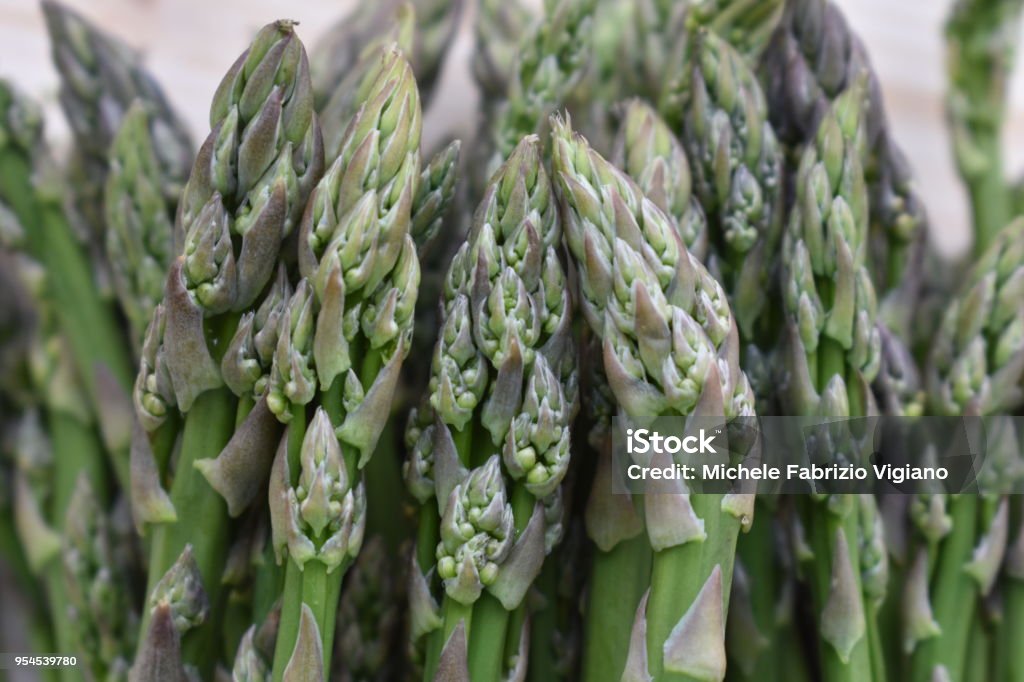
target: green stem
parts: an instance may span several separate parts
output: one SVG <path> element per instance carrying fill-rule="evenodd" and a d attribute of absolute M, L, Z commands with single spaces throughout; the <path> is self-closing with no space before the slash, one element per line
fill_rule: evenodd
<path fill-rule="evenodd" d="M 341 590 L 342 578 L 348 567 L 348 561 L 329 573 L 325 564 L 318 560 L 310 560 L 300 569 L 293 561 L 289 561 L 287 570 L 285 598 L 293 602 L 297 593 L 298 599 L 293 618 L 294 628 L 290 624 L 287 633 L 280 629 L 275 652 L 275 681 L 279 663 L 282 676 L 294 649 L 298 634 L 298 615 L 301 611 L 301 604 L 308 606 L 314 617 L 321 639 L 324 670 L 330 671 L 337 611 Z"/>
<path fill-rule="evenodd" d="M 162 476 L 166 476 L 167 470 L 181 427 L 181 421 L 178 414 L 172 410 L 167 415 L 164 422 L 151 436 L 151 446 L 158 469 Z"/>
<path fill-rule="evenodd" d="M 329 609 L 327 602 L 327 585 L 328 579 L 327 568 L 321 561 L 313 560 L 303 565 L 301 585 L 302 593 L 302 603 L 310 609 L 317 626 L 317 630 L 320 634 L 322 643 L 326 643 L 326 624 L 333 614 Z M 325 670 L 329 670 L 329 660 L 325 647 L 323 653 L 325 657 Z"/>
<path fill-rule="evenodd" d="M 405 494 L 398 452 L 397 439 L 401 437 L 401 430 L 389 414 L 388 425 L 382 433 L 373 455 L 364 469 L 367 503 L 366 537 L 379 536 L 383 538 L 389 551 L 397 553 L 402 542 L 410 536 L 410 523 L 398 510 Z M 361 379 L 364 386 L 370 386 L 380 370 L 383 360 L 379 351 L 373 350 L 368 353 L 362 367 Z"/>
<path fill-rule="evenodd" d="M 181 450 L 171 490 L 171 499 L 179 517 L 175 523 L 158 525 L 154 529 L 147 586 L 147 596 L 188 544 L 192 544 L 193 554 L 203 579 L 203 585 L 212 605 L 219 604 L 221 579 L 228 549 L 228 518 L 226 505 L 220 495 L 212 489 L 193 464 L 200 459 L 215 458 L 227 443 L 233 431 L 236 413 L 235 398 L 226 388 L 220 388 L 200 394 L 185 419 Z M 207 674 L 211 671 L 218 647 L 214 618 L 188 633 L 183 640 L 183 658 Z M 150 613 L 145 613 L 141 631 L 146 633 Z"/>
<path fill-rule="evenodd" d="M 889 568 L 889 580 L 885 598 L 877 612 L 878 634 L 881 644 L 881 650 L 885 663 L 886 680 L 901 680 L 906 673 L 903 666 L 902 645 L 903 620 L 902 615 L 903 588 L 906 578 L 906 565 L 890 555 Z M 912 555 L 908 549 L 903 561 Z"/>
<path fill-rule="evenodd" d="M 428 645 L 427 656 L 424 668 L 424 682 L 433 682 L 444 646 L 453 632 L 460 622 L 464 623 L 467 642 L 473 631 L 473 606 L 463 604 L 445 595 L 442 605 L 442 626 L 432 634 Z"/>
<path fill-rule="evenodd" d="M 472 616 L 473 630 L 468 653 L 468 662 L 470 678 L 474 682 L 496 682 L 502 679 L 505 657 L 505 643 L 510 614 L 495 597 L 485 591 L 472 607 Z"/>
<path fill-rule="evenodd" d="M 284 588 L 281 599 L 281 613 L 275 647 L 272 675 L 272 681 L 277 682 L 283 680 L 284 671 L 290 659 L 298 634 L 303 588 L 303 580 L 302 571 L 291 558 L 288 558 L 285 570 Z"/>
<path fill-rule="evenodd" d="M 1024 639 L 1024 581 L 1016 577 L 1008 577 L 1003 583 L 1004 619 L 1001 630 L 1002 654 L 999 659 L 1005 667 L 1004 674 L 1001 679 L 1012 680 L 1024 680 L 1024 646 L 1020 646 Z"/>
<path fill-rule="evenodd" d="M 283 592 L 284 569 L 278 566 L 272 545 L 268 542 L 264 549 L 262 559 L 256 569 L 253 588 L 252 616 L 254 624 L 261 625 L 271 612 L 278 598 Z"/>
<path fill-rule="evenodd" d="M 298 635 L 304 591 L 304 570 L 298 566 L 292 558 L 288 557 L 286 561 L 284 589 L 281 601 L 281 612 L 275 648 L 272 673 L 274 682 L 279 682 L 283 679 L 284 671 L 291 657 Z M 296 485 L 300 471 L 300 456 L 306 428 L 305 407 L 300 405 L 292 405 L 292 416 L 287 431 L 287 450 L 286 454 L 291 478 L 288 485 Z M 308 562 L 306 567 L 318 562 L 314 561 Z"/>
<path fill-rule="evenodd" d="M 554 642 L 557 629 L 557 613 L 559 606 L 557 570 L 563 565 L 557 559 L 561 552 L 561 548 L 557 548 L 555 554 L 546 561 L 536 584 L 543 598 L 541 605 L 530 613 L 530 639 L 528 675 L 529 682 L 546 682 L 557 678 Z M 506 656 L 514 655 L 518 650 L 518 646 L 510 644 L 506 649 Z"/>
<path fill-rule="evenodd" d="M 57 410 L 51 410 L 48 415 L 48 422 L 55 463 L 54 493 L 51 510 L 52 526 L 62 534 L 66 524 L 67 511 L 79 477 L 86 476 L 101 507 L 105 507 L 108 498 L 106 474 L 102 447 L 96 434 L 90 427 L 72 416 Z M 77 641 L 67 613 L 67 589 L 61 557 L 58 556 L 45 570 L 45 581 L 51 609 L 51 616 L 54 628 L 56 651 L 63 653 L 73 653 L 84 654 L 83 647 L 89 644 Z M 83 680 L 80 669 L 63 668 L 56 671 L 60 680 Z"/>
<path fill-rule="evenodd" d="M 652 552 L 646 535 L 641 533 L 634 537 L 620 542 L 607 553 L 596 549 L 590 580 L 589 599 L 585 619 L 582 679 L 595 682 L 619 682 L 626 663 L 631 631 L 636 609 L 648 586 L 651 576 Z"/>
<path fill-rule="evenodd" d="M 502 679 L 506 659 L 505 652 L 505 643 L 508 636 L 517 637 L 518 633 L 508 631 L 511 613 L 506 610 L 498 600 L 486 592 L 473 607 L 474 633 L 470 643 L 468 658 L 470 677 L 475 682 L 496 682 Z M 512 508 L 516 534 L 517 538 L 525 529 L 531 517 L 536 503 L 535 499 L 524 486 L 516 484 L 512 491 Z M 520 623 L 525 616 L 524 610 L 517 619 Z M 525 605 L 521 605 L 517 611 L 525 609 Z"/>
<path fill-rule="evenodd" d="M 822 337 L 817 351 L 818 365 L 818 382 L 816 386 L 818 391 L 822 391 L 836 374 L 846 380 L 846 373 L 845 352 L 839 343 L 828 337 Z M 825 415 L 840 417 L 847 415 Z"/>
<path fill-rule="evenodd" d="M 871 679 L 875 682 L 885 682 L 887 678 L 887 671 L 885 649 L 878 622 L 878 610 L 866 604 L 866 632 L 871 668 Z"/>
<path fill-rule="evenodd" d="M 844 532 L 849 560 L 854 568 L 857 593 L 861 594 L 859 575 L 859 520 L 856 511 L 852 510 L 842 516 L 830 512 L 819 503 L 808 501 L 805 517 L 805 523 L 808 529 L 808 537 L 814 551 L 813 578 L 812 584 L 815 614 L 820 615 L 831 592 L 832 560 L 835 555 L 834 543 L 840 526 Z M 845 663 L 831 644 L 822 640 L 819 647 L 822 665 L 822 679 L 828 682 L 869 682 L 873 679 L 868 635 L 864 634 L 855 645 Z M 865 620 L 871 616 L 865 613 Z"/>
<path fill-rule="evenodd" d="M 989 666 L 993 662 L 990 657 L 991 649 L 991 640 L 982 616 L 980 610 L 976 610 L 969 634 L 968 653 L 963 678 L 963 682 L 987 682 L 991 680 L 1006 679 L 993 676 Z"/>
<path fill-rule="evenodd" d="M 779 568 L 774 529 L 773 511 L 759 500 L 754 522 L 749 532 L 738 538 L 737 551 L 748 576 L 750 605 L 759 634 L 763 637 L 764 646 L 756 651 L 743 648 L 737 651 L 728 650 L 731 661 L 728 671 L 730 678 L 741 680 L 757 680 L 761 682 L 774 682 L 780 679 L 779 659 L 785 657 L 780 641 L 776 618 L 776 611 L 780 588 Z M 752 661 L 748 660 L 753 656 L 757 657 Z"/>
<path fill-rule="evenodd" d="M 86 653 L 79 644 L 67 614 L 68 603 L 67 598 L 67 590 L 61 557 L 57 556 L 44 570 L 44 583 L 48 596 L 53 626 L 55 650 L 47 653 L 76 654 L 81 656 Z M 55 671 L 58 679 L 64 682 L 84 682 L 85 678 L 81 668 L 60 668 Z M 94 669 L 93 673 L 102 672 Z"/>
<path fill-rule="evenodd" d="M 29 566 L 13 523 L 13 518 L 9 508 L 4 508 L 0 514 L 0 578 L 13 574 L 14 580 L 14 587 L 23 598 L 20 604 L 8 606 L 20 614 L 27 629 L 28 638 L 32 653 L 42 654 L 58 651 L 54 643 L 53 627 L 45 607 L 47 602 Z M 60 678 L 58 669 L 40 669 L 42 682 L 57 682 Z M 11 644 L 0 634 L 0 647 Z"/>
<path fill-rule="evenodd" d="M 47 282 L 56 308 L 58 323 L 69 345 L 93 408 L 110 404 L 109 398 L 101 393 L 96 370 L 101 366 L 107 369 L 128 396 L 131 390 L 133 362 L 112 306 L 101 298 L 96 288 L 88 259 L 71 230 L 59 206 L 36 193 L 31 181 L 33 170 L 27 160 L 19 155 L 10 152 L 0 154 L 0 196 L 12 209 L 25 228 L 30 252 L 45 267 L 48 277 Z M 123 442 L 107 442 L 113 467 L 123 488 L 130 489 L 128 460 L 129 432 L 117 433 Z M 96 409 L 96 415 L 101 420 L 107 417 L 102 409 Z M 112 434 L 120 430 L 112 427 L 105 432 Z"/>
<path fill-rule="evenodd" d="M 434 565 L 436 560 L 436 548 L 439 541 L 438 534 L 438 528 L 440 521 L 440 515 L 437 508 L 436 500 L 432 498 L 425 503 L 420 509 L 416 548 L 418 565 L 423 573 L 427 573 Z"/>
<path fill-rule="evenodd" d="M 655 552 L 651 571 L 650 594 L 647 605 L 647 628 L 648 662 L 651 675 L 656 680 L 660 680 L 663 672 L 662 648 L 672 630 L 700 590 L 701 543 L 689 542 Z M 704 542 L 714 541 L 710 535 Z M 697 496 L 691 496 L 691 500 L 695 500 Z"/>
<path fill-rule="evenodd" d="M 55 473 L 54 494 L 51 511 L 52 525 L 61 532 L 65 525 L 67 510 L 79 477 L 85 474 L 96 498 L 104 506 L 109 497 L 102 445 L 93 429 L 76 418 L 60 411 L 52 410 L 48 416 L 49 433 L 54 453 Z"/>
<path fill-rule="evenodd" d="M 974 250 L 976 256 L 980 256 L 1011 217 L 1011 196 L 1004 176 L 1001 150 L 997 132 L 983 134 L 984 140 L 978 140 L 978 144 L 985 148 L 985 154 L 989 161 L 984 172 L 966 179 L 971 204 L 975 239 Z"/>
<path fill-rule="evenodd" d="M 690 499 L 696 514 L 703 520 L 706 539 L 702 542 L 690 542 L 655 553 L 651 576 L 651 592 L 647 608 L 647 623 L 648 663 L 652 676 L 659 680 L 682 680 L 686 677 L 663 671 L 662 653 L 664 644 L 672 630 L 690 607 L 716 566 L 721 569 L 723 590 L 723 614 L 727 613 L 737 539 L 740 525 L 737 518 L 721 510 L 722 494 L 691 494 Z"/>
<path fill-rule="evenodd" d="M 949 513 L 952 522 L 951 531 L 942 544 L 931 588 L 933 615 L 941 630 L 940 634 L 922 641 L 912 654 L 911 669 L 913 682 L 928 682 L 936 665 L 945 666 L 952 680 L 961 680 L 965 668 L 970 630 L 976 605 L 976 586 L 971 578 L 963 569 L 973 554 L 978 514 L 977 495 L 963 494 L 950 498 Z"/>

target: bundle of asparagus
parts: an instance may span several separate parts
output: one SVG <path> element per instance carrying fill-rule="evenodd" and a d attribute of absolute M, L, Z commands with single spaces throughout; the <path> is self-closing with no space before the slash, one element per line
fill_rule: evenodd
<path fill-rule="evenodd" d="M 210 103 L 210 130 L 198 149 L 137 53 L 55 0 L 42 3 L 72 142 L 67 155 L 49 152 L 39 108 L 9 82 L 0 82 L 0 360 L 0 589 L 21 592 L 19 641 L 0 625 L 0 649 L 75 656 L 74 664 L 40 670 L 43 680 L 702 680 L 1020 680 L 1024 674 L 1024 512 L 1014 494 L 1023 475 L 1014 421 L 1024 402 L 1024 230 L 999 147 L 1021 2 L 957 1 L 947 25 L 953 151 L 973 205 L 976 255 L 937 278 L 923 204 L 886 117 L 880 86 L 864 47 L 831 0 L 545 0 L 539 14 L 528 3 L 481 0 L 475 8 L 472 86 L 480 95 L 476 130 L 430 129 L 424 109 L 446 99 L 441 78 L 467 2 L 431 0 L 366 4 L 328 29 L 308 59 L 294 20 L 266 24 L 225 74 Z M 856 419 L 897 418 L 896 444 L 909 449 L 925 415 L 966 416 L 986 428 L 989 463 L 963 491 L 938 487 L 897 494 L 763 495 L 673 479 L 621 491 L 620 425 L 672 418 L 728 433 L 730 455 L 758 456 L 742 429 L 774 414 L 828 423 L 809 443 L 838 463 L 864 462 L 875 450 Z"/>

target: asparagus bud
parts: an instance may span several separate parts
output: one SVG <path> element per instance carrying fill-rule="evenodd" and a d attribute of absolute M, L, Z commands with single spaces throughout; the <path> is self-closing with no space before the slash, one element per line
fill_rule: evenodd
<path fill-rule="evenodd" d="M 692 177 L 689 163 L 681 144 L 655 110 L 641 100 L 629 100 L 624 111 L 616 144 L 616 164 L 637 182 L 642 192 L 649 198 L 667 215 L 676 221 L 678 230 L 688 251 L 702 261 L 707 253 L 708 230 L 703 208 L 692 190 Z"/>
<path fill-rule="evenodd" d="M 1024 402 L 1020 381 L 1024 368 L 1024 311 L 1020 304 L 1024 283 L 1024 220 L 1017 219 L 1002 230 L 971 271 L 961 291 L 946 311 L 929 359 L 928 381 L 934 409 L 943 414 L 990 414 L 1014 410 Z"/>
<path fill-rule="evenodd" d="M 302 441 L 298 482 L 293 485 L 285 447 L 279 450 L 271 477 L 270 499 L 274 549 L 279 561 L 287 554 L 300 568 L 307 562 L 313 560 L 323 563 L 329 573 L 357 555 L 362 542 L 365 519 L 365 495 L 362 481 L 353 484 L 330 420 L 325 410 L 319 407 Z"/>
<path fill-rule="evenodd" d="M 501 563 L 512 549 L 514 538 L 512 509 L 509 503 L 498 457 L 493 455 L 484 466 L 472 470 L 464 481 L 456 486 L 449 496 L 441 522 L 441 541 L 437 547 L 438 573 L 450 597 L 464 604 L 472 604 L 480 595 L 483 588 L 496 580 Z"/>

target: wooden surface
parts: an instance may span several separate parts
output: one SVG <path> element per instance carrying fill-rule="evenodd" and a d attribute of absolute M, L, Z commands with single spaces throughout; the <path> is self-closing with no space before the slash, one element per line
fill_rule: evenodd
<path fill-rule="evenodd" d="M 950 0 L 837 0 L 866 43 L 884 88 L 888 109 L 897 137 L 909 156 L 929 208 L 940 247 L 949 254 L 965 249 L 968 243 L 967 218 L 963 194 L 954 172 L 943 118 L 944 56 L 942 25 Z M 198 136 L 205 134 L 208 102 L 222 74 L 261 25 L 278 17 L 298 19 L 300 36 L 310 45 L 350 6 L 353 0 L 66 0 L 89 17 L 145 53 L 149 65 Z M 24 89 L 53 106 L 57 80 L 50 63 L 44 28 L 37 4 L 32 0 L 0 0 L 0 76 L 13 79 Z M 428 136 L 437 137 L 472 120 L 475 100 L 462 94 L 468 80 L 468 36 L 461 35 L 454 48 L 455 59 L 446 73 L 442 93 L 460 93 L 455 97 L 441 95 L 427 118 Z M 1019 170 L 1024 157 L 1024 76 L 1019 71 L 1014 80 L 1012 113 L 1005 146 L 1011 168 Z M 62 121 L 55 115 L 48 117 L 49 135 L 58 141 L 67 134 Z"/>

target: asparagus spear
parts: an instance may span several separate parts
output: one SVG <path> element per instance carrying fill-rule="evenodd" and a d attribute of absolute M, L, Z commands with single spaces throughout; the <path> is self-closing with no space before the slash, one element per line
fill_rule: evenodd
<path fill-rule="evenodd" d="M 130 412 L 121 393 L 129 387 L 130 363 L 113 311 L 101 298 L 92 282 L 85 254 L 78 247 L 59 207 L 60 188 L 54 184 L 54 172 L 42 140 L 42 120 L 34 106 L 7 83 L 0 85 L 0 127 L 3 131 L 3 144 L 0 148 L 0 198 L 21 225 L 26 239 L 26 250 L 48 273 L 47 287 L 61 334 L 70 348 L 81 381 L 94 411 L 113 467 L 123 484 L 128 482 L 127 448 L 130 437 Z"/>
<path fill-rule="evenodd" d="M 337 22 L 315 46 L 311 52 L 311 61 L 316 105 L 319 111 L 323 109 L 342 83 L 351 80 L 351 72 L 373 47 L 379 37 L 388 33 L 389 23 L 393 22 L 402 3 L 397 0 L 386 0 L 378 3 L 362 4 Z M 414 0 L 407 3 L 415 20 L 414 35 L 407 55 L 417 80 L 423 99 L 427 102 L 440 73 L 446 53 L 452 42 L 461 15 L 463 0 Z"/>
<path fill-rule="evenodd" d="M 129 589 L 131 574 L 124 562 L 125 550 L 132 544 L 120 547 L 110 516 L 100 503 L 87 477 L 83 475 L 79 479 L 67 510 L 66 532 L 62 554 L 62 565 L 67 587 L 67 617 L 75 634 L 75 650 L 85 657 L 92 675 L 97 679 L 123 677 L 128 670 L 135 649 L 139 618 Z"/>
<path fill-rule="evenodd" d="M 73 165 L 69 216 L 89 249 L 98 277 L 108 277 L 108 269 L 116 265 L 103 251 L 105 227 L 104 186 L 109 167 L 108 152 L 126 113 L 136 99 L 142 102 L 158 143 L 155 147 L 156 159 L 163 176 L 184 179 L 191 161 L 191 143 L 186 127 L 173 110 L 159 86 L 142 65 L 139 56 L 118 40 L 102 31 L 76 12 L 53 0 L 44 0 L 42 7 L 51 42 L 52 57 L 61 80 L 59 98 L 74 138 Z M 103 279 L 100 284 L 105 289 L 112 283 Z"/>
<path fill-rule="evenodd" d="M 156 525 L 149 554 L 149 592 L 188 542 L 192 543 L 195 560 L 211 603 L 218 604 L 220 581 L 226 555 L 227 510 L 219 493 L 198 475 L 199 463 L 216 456 L 227 445 L 235 424 L 235 399 L 225 386 L 219 364 L 235 331 L 240 314 L 254 307 L 277 267 L 280 244 L 296 224 L 312 185 L 318 180 L 323 164 L 321 139 L 312 106 L 312 93 L 305 53 L 289 22 L 281 21 L 264 27 L 222 80 L 211 105 L 212 130 L 202 147 L 181 197 L 176 223 L 176 242 L 181 248 L 167 279 L 164 302 L 151 325 L 154 364 L 143 362 L 137 387 L 137 405 L 175 406 L 186 417 L 169 499 L 177 521 Z M 200 629 L 191 631 L 182 643 L 185 659 L 207 674 L 212 667 L 215 642 Z M 142 409 L 139 421 L 155 426 L 161 422 L 159 410 Z M 149 387 L 168 388 L 160 397 L 162 404 L 146 400 Z"/>
<path fill-rule="evenodd" d="M 634 4 L 632 16 L 625 29 L 624 42 L 622 53 L 628 60 L 628 68 L 624 77 L 630 89 L 637 95 L 651 101 L 656 101 L 665 86 L 666 75 L 673 73 L 672 64 L 680 59 L 686 48 L 682 43 L 686 41 L 686 25 L 688 6 L 682 3 L 674 3 L 661 0 L 643 0 Z"/>
<path fill-rule="evenodd" d="M 1024 659 L 1016 647 L 1024 625 L 1024 539 L 1023 525 L 1020 520 L 1020 505 L 1017 501 L 1017 521 L 1009 541 L 1003 568 L 1003 580 L 1002 587 L 1004 600 L 1005 623 L 1001 633 L 1003 640 L 1001 648 L 996 650 L 1002 654 L 1007 679 L 1018 679 L 1024 671 Z"/>
<path fill-rule="evenodd" d="M 865 131 L 869 155 L 864 164 L 870 199 L 870 268 L 887 324 L 903 339 L 909 339 L 909 330 L 896 323 L 911 319 L 921 278 L 916 269 L 921 267 L 922 251 L 927 246 L 927 218 L 907 161 L 892 136 L 886 117 L 880 86 L 861 41 L 851 30 L 838 7 L 828 0 L 791 0 L 786 6 L 780 25 L 762 60 L 762 76 L 772 123 L 782 142 L 796 148 L 809 143 L 830 103 L 865 73 L 868 80 Z"/>
<path fill-rule="evenodd" d="M 626 102 L 616 143 L 615 163 L 636 182 L 643 193 L 674 221 L 688 251 L 702 261 L 706 256 L 708 247 L 708 226 L 703 207 L 693 190 L 693 181 L 689 162 L 681 144 L 666 124 L 651 106 L 638 99 Z"/>
<path fill-rule="evenodd" d="M 970 196 L 975 236 L 975 253 L 981 255 L 1012 215 L 1010 191 L 1003 166 L 1001 133 L 1006 110 L 1008 79 L 1013 65 L 1019 34 L 1019 24 L 1024 3 L 1014 0 L 1010 2 L 991 2 L 984 0 L 961 0 L 953 5 L 945 29 L 948 52 L 949 90 L 946 100 L 947 115 L 952 128 L 953 149 L 959 173 L 967 186 Z"/>
<path fill-rule="evenodd" d="M 487 142 L 490 156 L 486 163 L 487 176 L 493 173 L 510 154 L 523 136 L 541 133 L 549 115 L 560 106 L 582 77 L 590 54 L 589 32 L 595 0 L 545 0 L 544 17 L 525 38 L 520 46 L 504 100 L 496 109 L 493 120 L 488 123 Z"/>
<path fill-rule="evenodd" d="M 544 512 L 557 506 L 558 488 L 569 464 L 569 424 L 573 413 L 575 382 L 568 339 L 570 307 L 556 248 L 561 233 L 548 179 L 541 163 L 539 138 L 525 137 L 490 182 L 467 241 L 452 261 L 441 304 L 446 317 L 434 354 L 430 402 L 420 410 L 433 418 L 420 432 L 405 474 L 414 495 L 428 508 L 435 497 L 441 526 L 438 534 L 436 515 L 423 513 L 419 541 L 418 583 L 434 564 L 428 552 L 436 545 L 436 571 L 445 589 L 441 614 L 431 637 L 425 670 L 427 678 L 460 661 L 459 637 L 468 640 L 468 660 L 462 662 L 473 679 L 498 679 L 504 674 L 507 636 L 521 644 L 521 633 L 510 627 L 554 537 L 549 533 L 556 525 Z"/>
<path fill-rule="evenodd" d="M 156 152 L 162 143 L 160 126 L 162 122 L 150 115 L 143 100 L 137 100 L 127 111 L 111 145 L 103 204 L 106 223 L 105 248 L 111 271 L 113 287 L 121 308 L 128 320 L 134 350 L 138 353 L 153 310 L 162 297 L 164 280 L 169 266 L 173 242 L 174 208 L 186 175 L 178 168 L 164 168 Z"/>
<path fill-rule="evenodd" d="M 79 386 L 79 374 L 63 335 L 71 326 L 57 324 L 68 320 L 63 311 L 69 300 L 58 295 L 73 293 L 61 288 L 68 273 L 43 272 L 25 255 L 12 264 L 25 280 L 25 293 L 31 291 L 37 306 L 37 336 L 29 359 L 30 379 L 35 395 L 30 399 L 44 410 L 49 437 L 44 447 L 42 437 L 19 440 L 22 444 L 37 443 L 37 447 L 20 447 L 24 462 L 39 462 L 41 453 L 52 451 L 46 486 L 22 473 L 17 478 L 18 504 L 16 517 L 30 561 L 44 580 L 51 607 L 55 634 L 54 644 L 66 651 L 86 652 L 90 645 L 81 638 L 82 629 L 95 625 L 94 613 L 69 614 L 65 604 L 75 602 L 76 589 L 85 587 L 81 582 L 66 583 L 58 557 L 59 549 L 73 538 L 71 533 L 64 537 L 66 516 L 72 505 L 78 477 L 85 477 L 104 505 L 108 494 L 103 448 L 93 428 L 92 416 Z M 23 101 L 7 90 L 9 110 L 4 123 L 8 133 L 9 151 L 35 149 L 41 169 L 46 162 L 39 138 L 39 121 Z M 26 230 L 14 212 L 5 210 L 5 240 L 27 238 L 22 245 L 40 247 L 39 223 L 29 222 Z M 32 195 L 16 197 L 21 215 L 31 220 L 37 217 Z M 120 419 L 114 403 L 99 413 L 107 418 L 108 437 L 118 432 L 113 425 Z M 9 164 L 8 190 L 26 192 L 18 183 L 26 180 L 15 173 L 25 168 Z M 111 656 L 94 663 L 102 673 L 115 664 L 116 653 L 107 651 Z M 116 584 L 107 597 L 124 599 L 125 584 Z M 114 349 L 88 349 L 92 352 L 118 352 Z M 114 465 L 125 463 L 117 456 L 123 453 L 114 453 Z M 75 680 L 73 671 L 65 671 L 62 676 Z M 75 293 L 89 299 L 89 291 Z"/>
<path fill-rule="evenodd" d="M 751 62 L 755 63 L 768 44 L 781 18 L 786 4 L 784 0 L 769 0 L 765 2 L 746 0 L 703 0 L 694 3 L 688 23 L 704 26 L 720 36 Z"/>
<path fill-rule="evenodd" d="M 1020 380 L 1024 371 L 1024 345 L 1021 340 L 1024 329 L 1024 311 L 1021 307 L 1019 290 L 1024 279 L 1024 220 L 1016 219 L 997 235 L 988 249 L 974 265 L 958 295 L 947 309 L 932 350 L 927 374 L 932 408 L 937 414 L 993 414 L 1013 412 L 1024 402 Z"/>
<path fill-rule="evenodd" d="M 454 200 L 458 176 L 458 167 L 461 144 L 459 140 L 455 140 L 441 150 L 423 167 L 413 202 L 411 233 L 416 244 L 418 252 L 422 254 L 428 254 L 442 237 L 442 230 L 446 216 Z"/>
<path fill-rule="evenodd" d="M 27 581 L 37 577 L 40 584 L 25 587 L 37 603 L 26 608 L 23 617 L 34 626 L 32 636 L 53 638 L 50 645 L 68 651 L 85 652 L 67 607 L 68 589 L 61 570 L 60 555 L 64 543 L 65 514 L 72 502 L 76 478 L 89 476 L 103 493 L 107 492 L 103 454 L 63 339 L 58 333 L 54 308 L 48 298 L 48 280 L 41 266 L 24 253 L 6 250 L 24 248 L 24 229 L 12 213 L 5 213 L 0 258 L 4 268 L 6 289 L 12 299 L 8 306 L 11 322 L 22 325 L 5 355 L 4 405 L 11 422 L 4 424 L 4 452 L 12 456 L 12 470 L 9 475 L 11 498 L 5 511 L 5 553 L 15 569 L 24 566 Z M 72 678 L 73 671 L 63 671 L 61 677 Z M 20 545 L 15 552 L 9 541 Z M 49 618 L 41 613 L 49 606 Z M 39 630 L 42 625 L 53 632 Z"/>
<path fill-rule="evenodd" d="M 738 363 L 738 333 L 722 289 L 684 247 L 672 221 L 646 197 L 632 181 L 597 154 L 563 122 L 555 122 L 553 163 L 566 213 L 566 241 L 579 269 L 583 316 L 604 341 L 605 370 L 618 403 L 630 416 L 687 415 L 696 412 L 728 418 L 753 415 L 753 396 Z M 724 619 L 735 544 L 740 527 L 751 523 L 752 500 L 732 495 L 646 495 L 647 538 L 655 552 L 649 596 L 638 608 L 632 647 L 625 673 L 662 679 L 685 675 L 706 679 L 723 679 L 725 672 Z M 694 647 L 698 621 L 718 622 L 722 632 L 702 632 L 700 644 Z M 662 344 L 673 362 L 664 362 L 651 344 Z"/>
<path fill-rule="evenodd" d="M 938 414 L 984 415 L 1018 410 L 1022 400 L 1020 385 L 1024 364 L 1018 330 L 1023 322 L 1016 292 L 1024 224 L 1018 219 L 1002 229 L 969 272 L 960 292 L 947 309 L 929 360 L 927 376 L 932 410 Z M 1006 542 L 993 539 L 998 533 L 999 497 L 964 494 L 947 498 L 936 494 L 920 500 L 915 518 L 926 542 L 921 548 L 919 561 L 932 568 L 930 576 L 922 571 L 915 577 L 916 611 L 920 629 L 907 633 L 913 679 L 926 679 L 940 668 L 954 680 L 967 674 L 969 639 L 979 601 L 991 588 L 990 578 L 978 580 L 979 570 L 989 571 L 994 559 L 978 562 Z M 1016 609 L 1008 613 L 1008 622 L 1016 623 L 1020 615 Z M 1013 481 L 1012 471 L 995 474 L 1005 481 Z M 999 455 L 998 444 L 988 449 Z M 989 485 L 989 491 L 1002 487 Z"/>
<path fill-rule="evenodd" d="M 781 225 L 781 154 L 769 121 L 764 97 L 753 74 L 734 48 L 711 32 L 701 30 L 692 39 L 688 91 L 664 95 L 666 111 L 677 105 L 681 107 L 670 119 L 681 132 L 694 167 L 694 192 L 707 212 L 712 253 L 708 266 L 722 281 L 729 294 L 744 343 L 762 343 L 775 337 L 770 316 L 762 314 L 770 297 Z M 755 328 L 755 320 L 760 320 L 760 328 Z"/>
<path fill-rule="evenodd" d="M 359 90 L 365 94 L 343 140 L 340 153 L 315 189 L 299 233 L 299 267 L 303 277 L 282 320 L 268 388 L 268 407 L 289 426 L 289 435 L 276 459 L 270 500 L 278 559 L 287 558 L 284 601 L 274 663 L 274 677 L 279 680 L 303 651 L 303 631 L 318 638 L 323 670 L 330 670 L 336 612 L 343 574 L 359 550 L 367 514 L 362 470 L 370 464 L 385 426 L 402 363 L 409 351 L 420 274 L 414 244 L 409 232 L 419 173 L 420 103 L 411 67 L 394 45 L 381 55 Z M 306 404 L 318 397 L 320 405 L 307 431 L 305 423 Z"/>
<path fill-rule="evenodd" d="M 504 98 L 507 94 L 521 37 L 530 26 L 531 14 L 528 8 L 518 0 L 503 3 L 499 0 L 481 0 L 478 6 L 474 24 L 474 58 L 471 63 L 474 78 L 482 93 L 482 105 L 488 118 L 494 113 L 490 110 L 495 102 Z"/>
<path fill-rule="evenodd" d="M 787 372 L 784 404 L 789 413 L 835 417 L 872 415 L 876 410 L 868 386 L 879 366 L 880 338 L 875 322 L 876 308 L 874 289 L 866 264 L 868 221 L 868 201 L 862 168 L 866 153 L 865 78 L 860 79 L 838 98 L 822 118 L 813 144 L 805 149 L 798 169 L 794 211 L 783 244 L 783 297 L 786 316 Z M 832 495 L 822 503 L 806 505 L 804 522 L 814 555 L 812 587 L 821 643 L 822 675 L 828 680 L 884 678 L 875 636 L 878 583 L 865 580 L 877 571 L 886 554 L 862 551 L 872 548 L 874 499 L 866 496 Z M 839 429 L 827 435 L 830 455 L 857 461 L 863 456 L 862 446 L 849 430 Z"/>
<path fill-rule="evenodd" d="M 153 588 L 147 601 L 147 606 L 151 613 L 137 654 L 128 679 L 132 682 L 155 682 L 165 680 L 183 682 L 196 676 L 197 671 L 182 660 L 181 636 L 204 624 L 210 614 L 210 602 L 202 586 L 203 580 L 190 545 L 186 545 L 182 552 Z"/>

